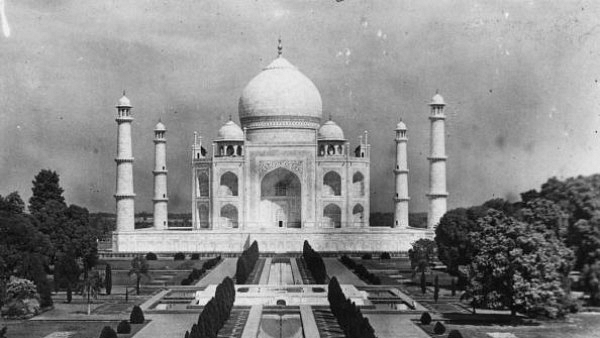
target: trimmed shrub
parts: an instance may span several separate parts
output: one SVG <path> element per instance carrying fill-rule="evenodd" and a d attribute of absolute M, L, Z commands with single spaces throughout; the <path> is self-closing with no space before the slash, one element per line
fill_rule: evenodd
<path fill-rule="evenodd" d="M 363 255 L 362 258 L 364 260 L 368 260 L 372 259 L 372 255 L 371 253 L 367 253 Z"/>
<path fill-rule="evenodd" d="M 426 278 L 424 270 L 421 274 L 420 281 L 420 285 L 422 293 L 423 294 L 427 293 L 426 292 Z"/>
<path fill-rule="evenodd" d="M 109 295 L 111 294 L 112 286 L 112 273 L 111 266 L 110 264 L 106 264 L 105 273 L 105 286 L 106 294 Z"/>
<path fill-rule="evenodd" d="M 424 312 L 421 316 L 420 319 L 421 324 L 425 325 L 429 325 L 431 323 L 432 319 L 429 313 L 428 312 Z"/>
<path fill-rule="evenodd" d="M 216 287 L 215 295 L 204 307 L 203 311 L 199 315 L 197 323 L 193 324 L 190 331 L 185 334 L 184 338 L 217 337 L 219 331 L 230 316 L 231 311 L 235 298 L 235 287 L 232 279 L 227 277 Z"/>
<path fill-rule="evenodd" d="M 456 294 L 456 283 L 454 278 L 451 278 L 451 292 L 452 296 L 455 296 Z"/>
<path fill-rule="evenodd" d="M 185 260 L 185 254 L 181 252 L 177 252 L 174 256 L 174 260 Z"/>
<path fill-rule="evenodd" d="M 368 319 L 363 316 L 359 308 L 345 296 L 335 276 L 331 278 L 329 284 L 327 298 L 329 302 L 331 311 L 336 318 L 339 325 L 342 329 L 346 337 L 376 338 L 375 333 Z"/>
<path fill-rule="evenodd" d="M 302 257 L 305 263 L 307 268 L 310 272 L 316 283 L 317 284 L 324 284 L 327 278 L 326 268 L 321 255 L 312 248 L 309 243 L 305 239 L 303 249 L 303 253 Z"/>
<path fill-rule="evenodd" d="M 437 304 L 437 302 L 439 298 L 439 290 L 440 292 L 439 284 L 439 280 L 438 275 L 436 275 L 434 281 L 434 293 L 433 298 L 434 296 L 434 300 Z"/>
<path fill-rule="evenodd" d="M 131 327 L 128 321 L 127 320 L 123 320 L 118 324 L 117 329 L 117 333 L 122 334 L 129 334 L 131 331 Z"/>
<path fill-rule="evenodd" d="M 380 259 L 384 260 L 388 260 L 392 258 L 391 257 L 389 253 L 388 252 L 384 252 L 380 254 Z"/>
<path fill-rule="evenodd" d="M 187 286 L 190 285 L 192 281 L 190 279 L 186 278 L 185 278 L 181 281 L 181 285 L 183 286 Z"/>
<path fill-rule="evenodd" d="M 448 338 L 463 338 L 462 334 L 457 330 L 451 330 L 448 335 Z"/>
<path fill-rule="evenodd" d="M 134 306 L 130 315 L 130 321 L 128 321 L 132 324 L 143 324 L 145 320 L 143 312 L 141 308 L 137 305 L 135 306 Z"/>
<path fill-rule="evenodd" d="M 191 260 L 199 260 L 200 256 L 199 253 L 192 253 L 191 258 Z"/>
<path fill-rule="evenodd" d="M 7 332 L 7 326 L 3 326 L 1 330 L 0 328 L 0 338 L 7 338 L 6 334 Z"/>
<path fill-rule="evenodd" d="M 109 326 L 105 326 L 102 330 L 100 334 L 99 338 L 118 338 L 117 333 Z"/>
<path fill-rule="evenodd" d="M 438 321 L 435 325 L 433 330 L 435 334 L 442 335 L 446 330 L 445 326 L 442 323 Z"/>
<path fill-rule="evenodd" d="M 237 284 L 245 284 L 247 279 L 251 273 L 259 257 L 259 251 L 258 244 L 255 240 L 248 249 L 243 251 L 238 259 L 236 269 L 235 278 Z M 216 265 L 217 260 L 214 264 Z M 218 258 L 220 259 L 220 255 Z"/>
<path fill-rule="evenodd" d="M 153 260 L 157 260 L 157 256 L 156 254 L 152 252 L 148 252 L 145 257 L 147 261 Z"/>

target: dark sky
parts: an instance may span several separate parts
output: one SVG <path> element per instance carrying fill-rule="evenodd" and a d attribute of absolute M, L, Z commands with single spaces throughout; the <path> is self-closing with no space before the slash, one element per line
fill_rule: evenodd
<path fill-rule="evenodd" d="M 325 117 L 331 113 L 354 147 L 362 130 L 369 130 L 372 148 L 371 211 L 393 210 L 394 127 L 401 117 L 409 127 L 410 211 L 427 210 L 429 125 L 427 104 L 437 88 L 447 101 L 447 136 L 449 207 L 470 206 L 494 197 L 518 199 L 519 193 L 539 186 L 551 176 L 565 177 L 598 172 L 600 161 L 599 127 L 600 33 L 600 3 L 593 1 L 369 1 L 351 0 L 223 1 L 61 0 L 4 0 L 11 36 L 0 38 L 0 195 L 17 190 L 28 200 L 33 176 L 43 167 L 58 171 L 68 202 L 85 206 L 94 211 L 114 211 L 116 128 L 114 106 L 124 88 L 135 107 L 134 138 L 136 210 L 152 210 L 153 126 L 160 117 L 168 129 L 168 156 L 170 212 L 190 212 L 190 146 L 194 129 L 200 131 L 208 143 L 231 113 L 236 123 L 238 98 L 245 84 L 276 56 L 277 37 L 283 37 L 284 56 L 317 84 L 323 99 Z"/>

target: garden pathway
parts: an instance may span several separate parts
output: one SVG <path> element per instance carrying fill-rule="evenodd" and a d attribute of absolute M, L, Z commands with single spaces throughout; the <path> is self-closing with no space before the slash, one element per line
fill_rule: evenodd
<path fill-rule="evenodd" d="M 345 266 L 336 258 L 323 258 L 326 268 L 327 274 L 330 278 L 335 276 L 340 284 L 351 284 L 357 286 L 363 286 L 368 285 L 363 281 L 350 270 Z"/>
<path fill-rule="evenodd" d="M 232 277 L 232 279 L 235 274 L 237 261 L 237 258 L 224 258 L 224 260 L 214 268 L 194 286 L 204 287 L 213 284 L 217 284 L 221 283 L 223 279 L 227 276 Z"/>

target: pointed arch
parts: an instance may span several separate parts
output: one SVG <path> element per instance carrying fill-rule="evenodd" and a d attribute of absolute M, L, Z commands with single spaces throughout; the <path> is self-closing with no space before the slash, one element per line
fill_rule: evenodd
<path fill-rule="evenodd" d="M 357 197 L 363 197 L 365 194 L 365 186 L 364 177 L 362 173 L 358 171 L 354 173 L 352 181 L 353 191 L 353 195 Z"/>
<path fill-rule="evenodd" d="M 229 171 L 221 176 L 220 180 L 219 195 L 224 196 L 238 196 L 238 177 L 233 172 Z"/>
<path fill-rule="evenodd" d="M 238 228 L 238 211 L 236 207 L 234 205 L 230 204 L 226 204 L 221 208 L 220 213 L 221 220 L 225 227 L 236 228 Z"/>
<path fill-rule="evenodd" d="M 198 213 L 199 227 L 202 229 L 208 229 L 209 227 L 209 209 L 207 205 L 205 204 L 200 204 L 198 207 Z"/>
<path fill-rule="evenodd" d="M 337 205 L 333 203 L 331 203 L 326 206 L 323 210 L 323 220 L 326 227 L 340 228 L 341 226 L 341 208 Z"/>
<path fill-rule="evenodd" d="M 200 172 L 198 176 L 198 182 L 199 196 L 204 197 L 209 197 L 209 178 L 207 173 L 205 172 Z"/>
<path fill-rule="evenodd" d="M 338 173 L 334 171 L 330 171 L 324 175 L 323 180 L 323 196 L 341 196 L 341 178 Z"/>
<path fill-rule="evenodd" d="M 356 204 L 353 208 L 352 215 L 353 213 L 353 219 L 354 223 L 364 224 L 364 209 L 362 205 L 360 204 Z"/>

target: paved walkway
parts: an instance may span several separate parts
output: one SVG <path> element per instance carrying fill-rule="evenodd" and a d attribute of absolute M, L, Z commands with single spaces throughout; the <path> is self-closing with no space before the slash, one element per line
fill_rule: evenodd
<path fill-rule="evenodd" d="M 396 314 L 364 314 L 374 329 L 377 337 L 382 338 L 395 338 L 399 337 L 408 338 L 430 338 L 427 334 L 413 323 L 410 316 L 404 316 Z"/>
<path fill-rule="evenodd" d="M 297 261 L 295 258 L 291 258 L 290 261 L 293 276 L 294 280 L 294 284 L 298 285 L 303 283 L 302 277 L 298 266 Z"/>
<path fill-rule="evenodd" d="M 225 258 L 218 266 L 213 269 L 194 286 L 204 287 L 213 284 L 219 284 L 227 276 L 232 277 L 232 279 L 235 274 L 237 261 L 237 258 Z"/>
<path fill-rule="evenodd" d="M 258 284 L 260 285 L 264 285 L 268 284 L 269 277 L 270 273 L 272 259 L 273 258 L 269 257 L 265 259 L 264 265 L 260 279 Z"/>
<path fill-rule="evenodd" d="M 241 338 L 253 338 L 257 337 L 260 327 L 261 316 L 263 308 L 261 304 L 252 306 L 245 326 L 242 334 Z"/>
<path fill-rule="evenodd" d="M 336 258 L 323 258 L 326 268 L 327 273 L 329 277 L 335 276 L 340 284 L 352 284 L 356 286 L 363 286 L 368 285 L 364 282 L 350 270 L 346 267 Z"/>
<path fill-rule="evenodd" d="M 144 316 L 152 321 L 147 325 L 134 336 L 136 338 L 153 338 L 176 337 L 184 337 L 186 331 L 191 330 L 191 326 L 198 320 L 199 313 L 183 314 L 148 314 Z"/>
<path fill-rule="evenodd" d="M 304 337 L 319 337 L 319 333 L 315 318 L 311 308 L 309 305 L 300 305 L 300 312 L 302 323 L 304 333 Z"/>

